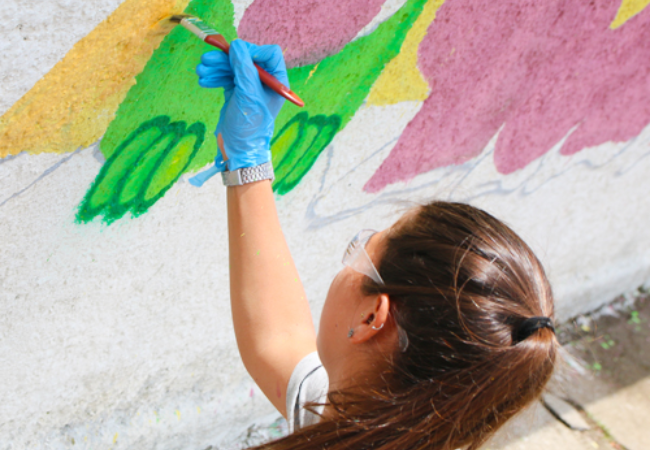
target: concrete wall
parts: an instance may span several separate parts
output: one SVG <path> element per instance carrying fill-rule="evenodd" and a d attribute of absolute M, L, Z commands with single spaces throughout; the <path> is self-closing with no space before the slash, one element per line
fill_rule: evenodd
<path fill-rule="evenodd" d="M 556 293 L 558 316 L 562 320 L 595 307 L 650 280 L 650 204 L 647 200 L 650 145 L 650 13 L 647 0 L 597 1 L 588 6 L 580 1 L 361 0 L 317 3 L 311 9 L 298 0 L 110 0 L 9 1 L 0 32 L 0 264 L 0 449 L 82 448 L 93 449 L 193 449 L 241 447 L 281 433 L 283 424 L 243 369 L 237 353 L 229 310 L 225 190 L 217 179 L 197 190 L 186 181 L 215 157 L 214 129 L 222 99 L 220 91 L 198 89 L 193 69 L 206 47 L 180 28 L 172 30 L 157 21 L 182 9 L 203 18 L 228 36 L 282 44 L 289 64 L 292 87 L 307 102 L 304 110 L 287 104 L 278 118 L 273 146 L 276 198 L 284 231 L 297 263 L 316 320 L 348 239 L 363 227 L 382 229 L 399 217 L 404 201 L 438 198 L 472 202 L 505 220 L 531 244 L 546 265 Z"/>

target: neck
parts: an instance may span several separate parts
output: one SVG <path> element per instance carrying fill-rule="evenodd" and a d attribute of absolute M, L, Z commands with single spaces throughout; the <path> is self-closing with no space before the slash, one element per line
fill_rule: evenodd
<path fill-rule="evenodd" d="M 386 383 L 381 377 L 388 367 L 388 363 L 381 358 L 380 361 L 374 360 L 370 360 L 366 354 L 359 354 L 348 360 L 350 361 L 340 361 L 340 364 L 330 369 L 328 373 L 329 379 L 329 392 L 344 392 L 354 394 L 373 386 L 379 387 Z M 327 404 L 323 411 L 323 416 L 324 420 L 332 420 L 336 418 L 338 414 L 331 404 Z M 354 412 L 347 409 L 346 407 L 346 412 Z"/>

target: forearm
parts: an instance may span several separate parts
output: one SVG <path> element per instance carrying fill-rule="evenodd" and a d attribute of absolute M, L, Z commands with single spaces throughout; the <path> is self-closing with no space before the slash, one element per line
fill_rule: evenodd
<path fill-rule="evenodd" d="M 230 264 L 230 285 L 232 309 L 235 331 L 240 352 L 247 369 L 267 396 L 281 412 L 285 413 L 286 386 L 295 364 L 305 355 L 315 350 L 316 337 L 306 295 L 280 226 L 270 181 L 267 180 L 229 188 L 227 192 Z"/>

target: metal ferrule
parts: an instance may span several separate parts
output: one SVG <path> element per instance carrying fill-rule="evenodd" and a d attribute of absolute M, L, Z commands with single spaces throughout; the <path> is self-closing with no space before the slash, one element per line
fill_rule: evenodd
<path fill-rule="evenodd" d="M 183 27 L 197 36 L 202 40 L 205 40 L 207 36 L 214 35 L 218 35 L 219 33 L 209 27 L 203 22 L 196 18 L 183 18 L 180 22 Z"/>

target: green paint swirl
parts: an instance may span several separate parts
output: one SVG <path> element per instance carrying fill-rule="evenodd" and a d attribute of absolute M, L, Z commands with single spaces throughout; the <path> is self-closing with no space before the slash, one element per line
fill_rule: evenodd
<path fill-rule="evenodd" d="M 168 116 L 160 116 L 142 124 L 120 145 L 103 166 L 95 181 L 85 196 L 78 210 L 77 219 L 81 222 L 87 222 L 102 214 L 108 223 L 120 218 L 129 210 L 135 217 L 149 209 L 178 179 L 185 171 L 197 154 L 204 141 L 205 125 L 199 122 L 187 127 L 185 122 L 171 122 Z"/>

